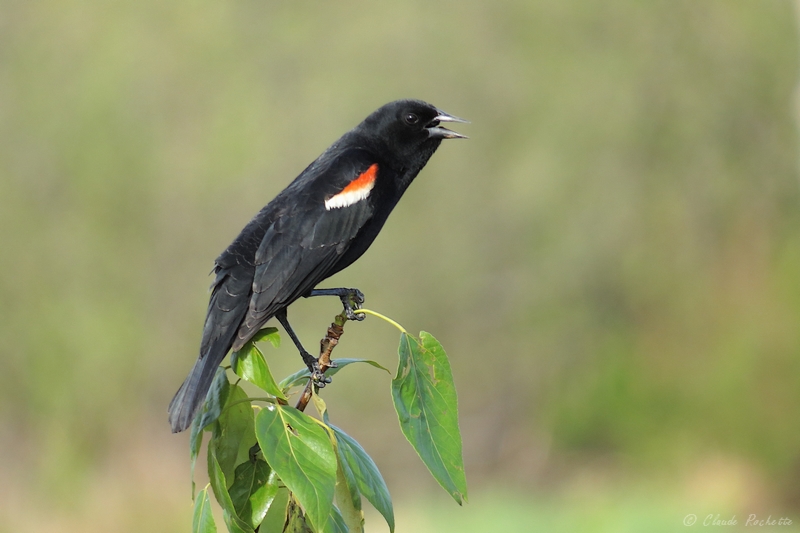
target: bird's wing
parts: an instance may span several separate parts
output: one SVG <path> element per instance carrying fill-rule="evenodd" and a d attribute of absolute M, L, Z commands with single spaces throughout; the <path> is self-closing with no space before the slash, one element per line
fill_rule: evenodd
<path fill-rule="evenodd" d="M 267 229 L 255 257 L 255 269 L 248 309 L 233 345 L 234 350 L 238 349 L 254 335 L 263 324 L 277 312 L 308 292 L 321 281 L 330 275 L 335 264 L 347 250 L 361 229 L 373 215 L 373 204 L 367 201 L 379 168 L 367 159 L 351 155 L 331 165 L 311 182 L 307 182 L 305 195 L 293 195 L 295 200 L 299 196 L 303 199 L 282 211 Z"/>
<path fill-rule="evenodd" d="M 368 154 L 358 149 L 327 152 L 311 165 L 276 198 L 251 220 L 239 236 L 216 260 L 214 281 L 202 338 L 200 354 L 192 370 L 170 404 L 170 421 L 173 431 L 180 431 L 188 427 L 206 395 L 217 368 L 229 349 L 238 350 L 279 310 L 308 292 L 331 273 L 335 264 L 373 214 L 372 202 L 364 201 L 370 196 L 378 169 Z"/>
<path fill-rule="evenodd" d="M 254 266 L 246 263 L 224 262 L 218 260 L 215 269 L 216 276 L 212 286 L 212 292 L 203 331 L 200 354 L 206 353 L 211 345 L 217 342 L 222 338 L 224 343 L 230 345 L 234 332 L 244 317 L 248 306 L 254 270 Z"/>
<path fill-rule="evenodd" d="M 170 422 L 173 432 L 182 431 L 190 425 L 199 406 L 204 399 L 214 377 L 217 367 L 225 356 L 233 341 L 239 326 L 247 311 L 254 269 L 253 265 L 236 261 L 234 255 L 224 254 L 216 261 L 215 271 L 216 276 L 212 286 L 212 293 L 204 326 L 199 357 L 183 384 L 174 397 L 169 406 Z"/>

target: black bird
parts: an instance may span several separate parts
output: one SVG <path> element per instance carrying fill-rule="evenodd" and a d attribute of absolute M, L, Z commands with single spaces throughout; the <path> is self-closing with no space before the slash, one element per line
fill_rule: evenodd
<path fill-rule="evenodd" d="M 317 383 L 324 386 L 326 379 L 319 371 L 316 359 L 303 348 L 288 322 L 286 310 L 297 298 L 324 295 L 340 296 L 349 319 L 364 318 L 353 313 L 365 299 L 358 289 L 314 289 L 318 283 L 348 266 L 360 257 L 372 243 L 402 195 L 444 139 L 466 137 L 440 126 L 441 122 L 466 122 L 419 100 L 399 100 L 382 106 L 332 145 L 250 221 L 235 240 L 215 261 L 215 277 L 204 327 L 199 357 L 169 406 L 169 419 L 173 432 L 183 431 L 189 426 L 205 398 L 218 366 L 229 350 L 239 350 L 272 317 L 277 318 L 294 342 Z"/>

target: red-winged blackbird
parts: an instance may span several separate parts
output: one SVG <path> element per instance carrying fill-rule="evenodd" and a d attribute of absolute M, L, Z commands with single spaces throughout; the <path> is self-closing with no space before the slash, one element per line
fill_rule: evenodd
<path fill-rule="evenodd" d="M 286 308 L 298 298 L 323 295 L 339 295 L 349 319 L 364 318 L 354 312 L 364 300 L 358 289 L 313 289 L 318 283 L 348 266 L 361 256 L 373 241 L 402 195 L 444 139 L 465 137 L 439 125 L 443 122 L 466 122 L 422 101 L 402 100 L 384 105 L 333 144 L 251 220 L 233 242 L 215 261 L 215 278 L 204 327 L 199 357 L 169 406 L 169 420 L 174 433 L 188 428 L 205 398 L 218 366 L 230 349 L 238 350 L 272 317 L 277 318 L 292 339 L 317 383 L 323 386 L 329 379 L 320 374 L 316 359 L 303 348 L 288 322 Z"/>

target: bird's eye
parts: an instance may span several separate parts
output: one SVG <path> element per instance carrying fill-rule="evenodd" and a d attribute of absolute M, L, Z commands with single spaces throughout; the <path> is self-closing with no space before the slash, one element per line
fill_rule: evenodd
<path fill-rule="evenodd" d="M 408 113 L 404 116 L 404 120 L 407 124 L 412 125 L 417 124 L 419 121 L 419 116 L 413 113 Z"/>

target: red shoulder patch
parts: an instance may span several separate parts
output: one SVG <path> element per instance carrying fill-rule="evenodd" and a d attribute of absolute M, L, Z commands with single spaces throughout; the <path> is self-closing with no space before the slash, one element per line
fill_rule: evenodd
<path fill-rule="evenodd" d="M 372 164 L 369 168 L 352 181 L 339 193 L 329 198 L 325 202 L 325 206 L 327 210 L 338 208 L 346 207 L 367 198 L 373 188 L 377 176 L 378 164 Z"/>

